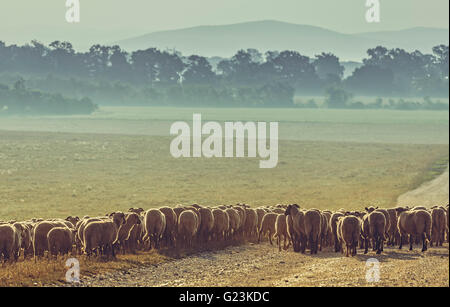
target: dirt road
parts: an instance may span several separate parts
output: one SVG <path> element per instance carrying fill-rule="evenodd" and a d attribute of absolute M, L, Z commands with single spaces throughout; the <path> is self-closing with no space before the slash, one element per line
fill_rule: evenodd
<path fill-rule="evenodd" d="M 331 251 L 322 252 L 314 256 L 298 254 L 288 251 L 279 251 L 267 243 L 260 245 L 248 244 L 214 252 L 205 252 L 177 260 L 166 262 L 157 266 L 143 267 L 137 267 L 121 273 L 110 273 L 99 276 L 81 278 L 81 286 L 224 286 L 231 286 L 235 287 L 244 286 L 449 286 L 449 256 L 448 245 L 442 248 L 434 248 L 425 253 L 421 253 L 419 249 L 411 252 L 406 250 L 386 249 L 383 255 L 377 256 L 372 253 L 361 255 L 361 251 L 355 258 L 347 258 Z M 380 281 L 376 283 L 367 283 L 366 278 L 366 260 L 370 258 L 376 258 L 380 263 Z"/>
<path fill-rule="evenodd" d="M 359 249 L 357 257 L 349 258 L 328 249 L 314 256 L 293 253 L 292 250 L 279 252 L 277 248 L 268 243 L 258 244 L 249 244 L 229 247 L 223 250 L 204 252 L 153 266 L 140 266 L 126 271 L 81 278 L 81 286 L 241 286 L 445 286 L 449 287 L 449 251 L 448 244 L 440 248 L 432 248 L 425 253 L 421 253 L 419 247 L 412 251 L 387 248 L 382 255 L 376 255 L 372 252 L 364 256 Z M 448 201 L 448 168 L 445 173 L 431 182 L 424 184 L 416 190 L 407 193 L 398 198 L 400 203 L 421 205 Z M 380 281 L 375 283 L 366 282 L 366 261 L 370 258 L 376 258 L 380 264 Z"/>
<path fill-rule="evenodd" d="M 398 204 L 401 205 L 419 206 L 424 206 L 429 207 L 437 204 L 444 205 L 449 203 L 449 169 L 448 166 L 446 171 L 438 177 L 431 181 L 423 184 L 418 188 L 412 191 L 410 191 L 402 195 L 398 199 Z"/>

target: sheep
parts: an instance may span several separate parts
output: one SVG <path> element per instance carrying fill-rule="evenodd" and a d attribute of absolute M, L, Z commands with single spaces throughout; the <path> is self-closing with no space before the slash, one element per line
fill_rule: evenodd
<path fill-rule="evenodd" d="M 305 212 L 304 216 L 305 234 L 310 246 L 310 254 L 317 254 L 318 249 L 318 245 L 321 234 L 321 228 L 322 218 L 320 212 L 316 209 L 310 209 Z"/>
<path fill-rule="evenodd" d="M 339 241 L 338 236 L 338 230 L 337 225 L 339 218 L 344 217 L 344 214 L 340 212 L 336 212 L 331 215 L 331 218 L 329 223 L 331 230 L 334 244 L 335 252 L 337 252 L 341 251 L 341 248 L 342 246 Z"/>
<path fill-rule="evenodd" d="M 19 237 L 17 229 L 13 225 L 4 223 L 6 224 L 0 224 L 0 258 L 3 254 L 3 261 L 6 262 L 9 260 L 12 260 L 13 257 L 16 262 L 18 258 L 17 251 L 17 246 L 20 246 L 20 242 L 18 242 Z"/>
<path fill-rule="evenodd" d="M 129 236 L 129 232 L 130 232 L 134 225 L 139 225 L 141 224 L 140 215 L 134 212 L 124 213 L 125 217 L 125 224 L 121 225 L 119 229 L 117 239 L 114 245 L 118 248 L 119 252 L 121 249 L 123 253 L 124 254 L 127 248 L 125 241 L 126 241 Z"/>
<path fill-rule="evenodd" d="M 184 247 L 191 248 L 194 241 L 192 241 L 198 230 L 198 218 L 195 212 L 191 210 L 184 210 L 180 215 L 178 220 L 177 231 L 177 247 L 180 247 L 179 243 L 184 242 Z"/>
<path fill-rule="evenodd" d="M 360 220 L 358 217 L 351 215 L 347 216 L 342 216 L 338 218 L 337 229 L 338 239 L 341 244 L 345 244 L 346 248 L 346 257 L 349 257 L 349 255 L 354 256 L 357 254 L 357 248 L 361 230 Z"/>
<path fill-rule="evenodd" d="M 245 208 L 246 213 L 246 217 L 244 225 L 244 233 L 249 239 L 257 235 L 258 229 L 258 215 L 256 210 L 254 209 L 249 208 Z"/>
<path fill-rule="evenodd" d="M 388 243 L 387 241 L 388 246 L 392 246 L 395 245 L 399 234 L 398 235 L 397 218 L 398 220 L 397 213 L 395 209 L 396 208 L 388 208 L 390 209 L 386 209 L 389 215 L 390 225 L 390 226 L 387 231 L 388 237 Z"/>
<path fill-rule="evenodd" d="M 383 245 L 385 240 L 386 226 L 386 220 L 385 216 L 382 212 L 375 210 L 368 214 L 369 231 L 370 237 L 373 242 L 373 247 L 377 254 L 381 254 L 383 250 Z"/>
<path fill-rule="evenodd" d="M 282 236 L 284 240 L 283 245 L 283 249 L 286 250 L 289 248 L 290 243 L 290 239 L 287 230 L 287 219 L 285 215 L 286 214 L 278 214 L 278 215 L 275 222 L 275 233 L 273 237 L 274 239 L 276 238 L 279 251 L 281 251 L 281 242 Z"/>
<path fill-rule="evenodd" d="M 159 244 L 166 227 L 166 219 L 164 214 L 160 210 L 156 209 L 151 209 L 145 212 L 144 223 L 145 234 L 143 238 L 144 242 L 148 242 L 148 246 L 147 249 L 151 249 L 152 245 L 157 249 L 159 249 Z"/>
<path fill-rule="evenodd" d="M 227 213 L 224 210 L 220 209 L 213 209 L 212 212 L 214 219 L 214 225 L 212 230 L 212 234 L 218 242 L 220 240 L 225 240 L 226 233 L 228 233 L 229 229 L 229 217 Z"/>
<path fill-rule="evenodd" d="M 243 231 L 244 223 L 245 225 L 246 216 L 246 212 L 244 208 L 242 208 L 238 203 L 238 205 L 231 207 L 234 209 L 238 212 L 239 216 L 239 222 L 238 231 L 241 233 Z"/>
<path fill-rule="evenodd" d="M 96 222 L 101 221 L 108 220 L 108 216 L 94 217 L 85 216 L 79 221 L 75 227 L 76 231 L 75 239 L 75 243 L 78 251 L 82 252 L 81 251 L 82 248 L 84 248 L 84 230 L 87 225 L 92 222 Z"/>
<path fill-rule="evenodd" d="M 164 214 L 166 221 L 166 226 L 163 235 L 163 240 L 166 246 L 174 246 L 176 230 L 177 230 L 177 215 L 173 209 L 169 207 L 162 207 L 158 209 Z"/>
<path fill-rule="evenodd" d="M 84 252 L 89 256 L 96 250 L 102 250 L 106 256 L 110 255 L 115 259 L 115 254 L 113 246 L 117 239 L 120 226 L 126 223 L 125 215 L 121 212 L 114 212 L 109 214 L 109 218 L 104 220 L 97 221 L 93 221 L 87 224 L 83 231 Z"/>
<path fill-rule="evenodd" d="M 228 208 L 224 211 L 228 214 L 229 218 L 229 228 L 228 235 L 227 235 L 229 239 L 236 234 L 237 230 L 239 229 L 240 223 L 240 217 L 239 213 L 236 209 L 232 208 Z"/>
<path fill-rule="evenodd" d="M 208 242 L 209 237 L 214 226 L 214 217 L 211 210 L 208 208 L 202 208 L 202 207 L 198 209 L 198 211 L 201 217 L 201 220 L 198 232 L 199 237 L 204 243 Z"/>
<path fill-rule="evenodd" d="M 276 213 L 266 213 L 263 218 L 262 221 L 258 236 L 258 243 L 260 243 L 261 239 L 261 237 L 268 233 L 268 236 L 270 244 L 273 245 L 272 240 L 272 236 L 275 232 L 275 223 L 278 216 L 278 214 Z"/>
<path fill-rule="evenodd" d="M 326 215 L 319 211 L 319 212 L 321 216 L 321 233 L 319 241 L 320 245 L 319 246 L 319 251 L 322 251 L 322 247 L 326 245 L 326 241 L 328 233 L 328 221 Z"/>
<path fill-rule="evenodd" d="M 258 233 L 261 227 L 262 220 L 264 216 L 266 213 L 266 211 L 262 208 L 256 208 L 256 212 L 258 217 L 258 220 L 257 231 Z"/>
<path fill-rule="evenodd" d="M 415 237 L 421 238 L 422 242 L 422 252 L 427 251 L 427 243 L 426 239 L 431 240 L 432 218 L 431 214 L 424 210 L 409 210 L 406 208 L 398 207 L 396 210 L 399 215 L 398 222 L 398 227 L 401 238 L 400 239 L 400 244 L 399 249 L 401 249 L 403 245 L 403 237 L 409 236 L 410 246 L 409 250 L 413 250 L 413 241 Z"/>
<path fill-rule="evenodd" d="M 59 220 L 51 220 L 45 221 L 45 220 L 38 223 L 35 227 L 32 234 L 33 242 L 34 257 L 36 262 L 36 259 L 43 256 L 45 251 L 48 250 L 48 242 L 47 237 L 48 233 L 52 228 L 57 227 L 70 227 L 71 223 L 63 220 L 57 221 Z"/>
<path fill-rule="evenodd" d="M 385 222 L 386 220 L 385 227 L 385 237 L 389 237 L 389 230 L 391 226 L 390 222 L 391 220 L 389 212 L 385 209 L 377 208 L 376 211 L 383 213 L 383 214 L 385 217 Z"/>
<path fill-rule="evenodd" d="M 66 255 L 72 251 L 73 244 L 74 230 L 67 227 L 54 227 L 48 232 L 47 237 L 49 255 L 48 256 L 52 255 L 57 258 L 58 254 L 62 255 Z"/>
<path fill-rule="evenodd" d="M 27 222 L 22 222 L 23 229 L 22 231 L 23 237 L 22 242 L 22 246 L 24 253 L 24 259 L 28 258 L 26 257 L 33 254 L 32 234 L 32 230 L 33 228 L 32 224 L 31 224 Z"/>
<path fill-rule="evenodd" d="M 306 248 L 306 242 L 307 240 L 305 232 L 304 221 L 304 212 L 300 210 L 300 207 L 296 204 L 288 205 L 285 211 L 285 213 L 287 220 L 286 225 L 287 223 L 287 228 L 289 236 L 292 240 L 294 252 L 300 252 L 304 253 Z"/>
<path fill-rule="evenodd" d="M 325 225 L 323 229 L 325 232 L 323 236 L 324 238 L 324 245 L 327 246 L 331 246 L 332 242 L 332 231 L 330 227 L 330 224 L 332 213 L 331 211 L 322 211 L 322 214 L 325 218 L 324 223 L 325 221 Z"/>
<path fill-rule="evenodd" d="M 433 246 L 433 242 L 434 243 L 438 246 L 442 246 L 442 245 L 444 241 L 447 224 L 447 222 L 446 213 L 444 209 L 438 207 L 433 209 L 432 210 L 432 239 L 429 246 Z"/>
<path fill-rule="evenodd" d="M 128 250 L 129 251 L 134 254 L 135 254 L 137 247 L 138 249 L 138 244 L 142 244 L 143 242 L 143 236 L 145 231 L 144 228 L 144 224 L 143 219 L 145 218 L 141 215 L 139 215 L 140 224 L 134 224 L 130 230 L 128 234 L 128 236 L 125 240 L 125 245 Z"/>

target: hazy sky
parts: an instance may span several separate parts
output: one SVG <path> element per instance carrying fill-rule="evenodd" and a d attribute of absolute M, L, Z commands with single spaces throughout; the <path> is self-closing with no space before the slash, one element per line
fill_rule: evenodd
<path fill-rule="evenodd" d="M 449 0 L 381 0 L 381 22 L 377 24 L 368 24 L 365 20 L 365 0 L 80 0 L 81 8 L 81 22 L 77 24 L 68 24 L 65 20 L 65 0 L 0 0 L 0 39 L 10 43 L 21 43 L 35 38 L 45 42 L 55 39 L 64 39 L 73 41 L 77 46 L 83 48 L 95 41 L 108 42 L 139 35 L 155 31 L 205 25 L 225 24 L 268 19 L 319 26 L 344 33 L 401 29 L 420 26 L 431 27 L 448 28 L 449 18 Z"/>

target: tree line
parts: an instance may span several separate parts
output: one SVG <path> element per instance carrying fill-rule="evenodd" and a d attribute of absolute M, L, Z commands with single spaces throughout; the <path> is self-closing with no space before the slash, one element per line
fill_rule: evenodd
<path fill-rule="evenodd" d="M 87 52 L 76 52 L 70 42 L 54 41 L 47 46 L 37 41 L 22 46 L 8 45 L 0 41 L 0 74 L 16 74 L 27 77 L 27 86 L 51 92 L 57 92 L 79 98 L 85 94 L 100 104 L 189 105 L 236 106 L 293 106 L 293 95 L 322 95 L 334 88 L 357 95 L 423 97 L 427 96 L 448 97 L 448 46 L 442 45 L 434 47 L 431 54 L 424 54 L 418 51 L 408 52 L 402 49 L 389 49 L 379 46 L 368 50 L 362 65 L 344 79 L 344 68 L 338 57 L 330 53 L 322 53 L 312 58 L 295 51 L 269 51 L 263 54 L 254 49 L 240 50 L 230 58 L 221 60 L 214 68 L 207 58 L 197 55 L 184 56 L 175 50 L 160 50 L 156 48 L 126 52 L 118 46 L 93 45 Z"/>
<path fill-rule="evenodd" d="M 43 93 L 37 90 L 26 89 L 24 80 L 21 79 L 16 82 L 12 88 L 6 85 L 0 84 L 0 116 L 5 115 L 57 115 L 80 114 L 90 114 L 99 108 L 99 107 L 88 98 L 77 99 L 64 97 L 60 94 Z"/>

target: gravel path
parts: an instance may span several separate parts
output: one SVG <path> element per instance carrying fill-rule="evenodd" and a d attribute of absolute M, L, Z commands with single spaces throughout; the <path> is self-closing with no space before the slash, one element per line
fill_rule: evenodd
<path fill-rule="evenodd" d="M 410 286 L 449 286 L 449 256 L 448 245 L 442 248 L 433 248 L 424 254 L 418 249 L 411 252 L 404 250 L 400 251 L 395 248 L 385 250 L 384 254 L 380 256 L 369 253 L 369 255 L 361 255 L 361 250 L 356 257 L 348 258 L 328 250 L 313 256 L 294 253 L 290 251 L 280 251 L 266 242 L 260 245 L 249 244 L 231 247 L 218 251 L 201 253 L 176 260 L 163 263 L 157 266 L 137 267 L 124 272 L 110 273 L 93 277 L 82 277 L 80 286 L 188 286 L 192 287 L 219 286 L 230 286 L 234 287 L 251 286 Z M 365 278 L 366 274 L 366 261 L 370 258 L 375 258 L 380 261 L 381 279 L 379 283 L 368 283 Z"/>

